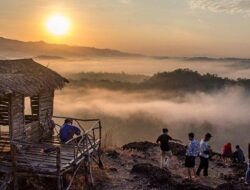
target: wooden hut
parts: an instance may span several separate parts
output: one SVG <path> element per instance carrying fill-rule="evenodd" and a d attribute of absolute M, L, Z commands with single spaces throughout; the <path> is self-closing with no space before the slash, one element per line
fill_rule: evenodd
<path fill-rule="evenodd" d="M 69 81 L 55 72 L 35 62 L 31 59 L 21 59 L 19 60 L 1 60 L 0 63 L 0 125 L 9 126 L 10 139 L 17 139 L 32 138 L 37 140 L 45 136 L 50 132 L 48 124 L 53 115 L 53 102 L 55 89 L 60 89 Z M 25 106 L 24 102 L 25 99 L 30 101 L 31 108 L 31 115 L 25 115 L 24 111 Z"/>
<path fill-rule="evenodd" d="M 84 162 L 85 167 L 89 165 L 90 158 L 94 158 L 94 154 L 98 153 L 100 163 L 100 154 L 96 151 L 100 149 L 101 129 L 101 123 L 99 119 L 92 119 L 88 120 L 74 119 L 81 129 L 83 133 L 77 137 L 77 144 L 72 141 L 63 145 L 58 138 L 58 134 L 53 136 L 53 124 L 52 120 L 53 114 L 53 109 L 54 91 L 63 87 L 69 81 L 48 68 L 37 63 L 31 59 L 20 59 L 18 60 L 0 60 L 0 124 L 1 128 L 0 145 L 0 172 L 4 173 L 11 174 L 14 184 L 14 189 L 18 189 L 18 176 L 26 176 L 30 174 L 39 176 L 54 177 L 58 179 L 58 189 L 62 189 L 62 178 L 66 171 L 74 170 Z M 79 122 L 95 122 L 95 126 L 90 129 L 91 135 Z M 27 102 L 30 107 L 29 114 L 25 114 L 25 106 Z M 46 152 L 49 146 L 52 152 Z M 62 119 L 65 117 L 56 117 Z M 97 129 L 98 135 L 95 134 Z"/>

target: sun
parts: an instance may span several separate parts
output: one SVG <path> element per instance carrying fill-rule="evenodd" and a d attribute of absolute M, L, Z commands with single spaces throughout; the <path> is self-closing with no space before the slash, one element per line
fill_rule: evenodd
<path fill-rule="evenodd" d="M 47 31 L 56 36 L 60 36 L 65 35 L 69 32 L 70 26 L 70 22 L 68 18 L 62 15 L 53 15 L 49 17 L 46 23 Z"/>

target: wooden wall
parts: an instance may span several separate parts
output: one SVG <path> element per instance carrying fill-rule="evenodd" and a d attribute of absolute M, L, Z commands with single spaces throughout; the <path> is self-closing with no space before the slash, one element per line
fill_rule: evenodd
<path fill-rule="evenodd" d="M 9 114 L 9 118 L 10 134 L 11 139 L 18 139 L 23 137 L 24 135 L 24 96 L 19 94 L 12 94 L 10 98 Z"/>
<path fill-rule="evenodd" d="M 53 108 L 54 96 L 54 92 L 44 92 L 39 95 L 39 116 L 40 124 L 42 125 L 44 132 L 43 136 L 51 135 L 50 134 L 49 123 L 52 118 L 53 114 Z"/>
<path fill-rule="evenodd" d="M 54 92 L 43 92 L 36 96 L 31 97 L 31 109 L 32 115 L 26 115 L 25 117 L 26 121 L 25 128 L 26 139 L 32 141 L 39 141 L 43 139 L 44 138 L 49 137 L 50 134 L 51 136 L 51 131 L 49 125 L 53 115 L 53 106 Z"/>
<path fill-rule="evenodd" d="M 52 118 L 53 114 L 53 108 L 54 92 L 44 92 L 38 95 L 40 96 L 35 96 L 31 97 L 31 104 L 32 116 L 24 116 L 24 96 L 19 94 L 13 94 L 9 96 L 4 97 L 0 97 L 0 125 L 9 125 L 10 137 L 13 139 L 17 139 L 25 137 L 29 139 L 35 139 L 30 137 L 34 136 L 33 135 L 37 138 L 42 137 L 40 138 L 47 136 L 51 134 L 49 123 Z M 24 126 L 26 122 L 26 127 Z"/>
<path fill-rule="evenodd" d="M 4 96 L 6 97 L 0 97 L 0 125 L 9 125 L 9 111 L 10 97 L 8 96 Z"/>

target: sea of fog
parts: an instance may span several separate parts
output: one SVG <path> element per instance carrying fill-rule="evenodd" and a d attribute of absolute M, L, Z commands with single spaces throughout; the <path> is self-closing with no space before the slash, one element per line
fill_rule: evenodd
<path fill-rule="evenodd" d="M 224 143 L 230 142 L 234 145 L 239 144 L 245 148 L 249 142 L 250 126 L 250 97 L 248 92 L 241 88 L 229 88 L 208 94 L 204 93 L 189 93 L 184 96 L 180 96 L 177 94 L 171 98 L 163 98 L 162 92 L 137 92 L 113 91 L 100 88 L 100 89 L 76 87 L 68 86 L 61 91 L 57 91 L 55 101 L 55 114 L 58 115 L 86 118 L 98 118 L 102 119 L 105 133 L 106 143 L 119 146 L 132 141 L 147 140 L 154 141 L 161 132 L 162 127 L 169 127 L 171 136 L 181 139 L 185 144 L 187 141 L 187 133 L 191 131 L 195 132 L 197 139 L 201 139 L 206 132 L 212 133 L 213 137 L 211 143 L 213 148 L 219 152 Z M 69 74 L 83 72 L 122 72 L 136 74 L 152 75 L 157 72 L 170 71 L 180 68 L 187 68 L 198 71 L 202 73 L 213 73 L 223 77 L 236 78 L 249 78 L 250 74 L 250 68 L 246 63 L 236 62 L 214 61 L 186 61 L 179 59 L 169 59 L 161 60 L 140 58 L 142 59 L 97 59 L 75 60 L 53 61 L 38 61 L 66 76 Z"/>
<path fill-rule="evenodd" d="M 101 59 L 88 58 L 90 59 L 76 59 L 54 60 L 36 60 L 40 63 L 50 68 L 55 70 L 63 75 L 71 73 L 88 72 L 106 72 L 119 73 L 124 72 L 130 74 L 135 74 L 152 75 L 158 72 L 168 71 L 172 71 L 179 68 L 188 68 L 197 71 L 201 73 L 212 73 L 222 77 L 227 77 L 235 79 L 240 78 L 250 78 L 250 61 L 234 60 L 236 61 L 215 61 L 217 60 L 211 61 L 192 61 L 179 58 L 180 59 L 165 59 L 143 58 L 128 58 L 120 59 L 118 58 L 114 59 L 109 58 Z"/>

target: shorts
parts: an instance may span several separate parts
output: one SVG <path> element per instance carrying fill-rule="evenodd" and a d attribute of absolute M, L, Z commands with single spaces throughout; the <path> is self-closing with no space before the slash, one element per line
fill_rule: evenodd
<path fill-rule="evenodd" d="M 195 166 L 195 157 L 193 156 L 186 156 L 185 163 L 185 167 L 188 168 L 194 168 Z"/>

